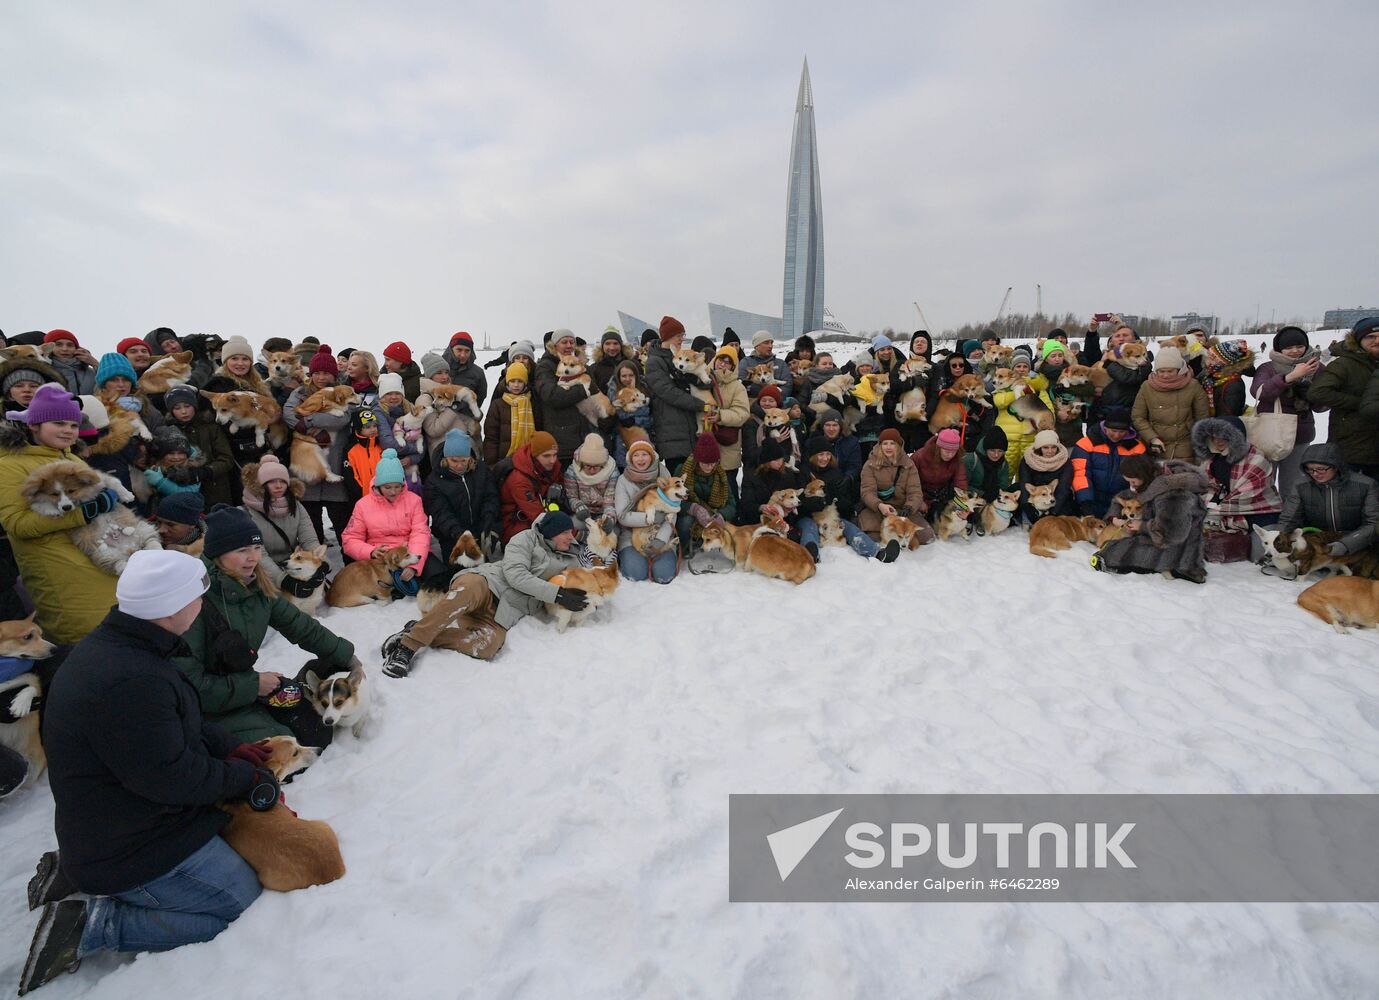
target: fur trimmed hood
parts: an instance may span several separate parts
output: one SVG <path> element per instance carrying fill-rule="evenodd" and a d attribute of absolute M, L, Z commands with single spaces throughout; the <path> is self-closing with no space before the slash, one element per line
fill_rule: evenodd
<path fill-rule="evenodd" d="M 1154 479 L 1140 496 L 1141 500 L 1146 504 L 1170 491 L 1179 490 L 1202 495 L 1210 494 L 1213 490 L 1212 483 L 1203 470 L 1197 466 L 1181 460 L 1168 460 L 1163 464 L 1161 473 Z"/>
<path fill-rule="evenodd" d="M 248 493 L 261 500 L 264 498 L 264 490 L 262 485 L 257 482 L 257 475 L 259 467 L 259 462 L 251 462 L 244 466 L 241 473 L 241 479 L 244 492 Z M 304 494 L 306 486 L 302 481 L 295 477 L 290 477 L 288 489 L 291 495 L 300 500 Z"/>
<path fill-rule="evenodd" d="M 18 421 L 7 419 L 0 419 L 0 451 L 9 452 L 16 452 L 28 446 L 32 443 L 28 435 L 26 425 Z"/>
<path fill-rule="evenodd" d="M 1191 429 L 1191 443 L 1198 463 L 1207 461 L 1214 456 L 1209 447 L 1209 438 L 1219 438 L 1229 442 L 1226 457 L 1233 466 L 1246 456 L 1250 446 L 1245 434 L 1236 427 L 1231 420 L 1214 417 L 1210 417 L 1198 421 Z"/>

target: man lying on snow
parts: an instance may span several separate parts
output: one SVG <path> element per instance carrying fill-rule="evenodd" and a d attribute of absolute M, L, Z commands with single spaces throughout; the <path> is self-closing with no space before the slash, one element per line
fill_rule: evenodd
<path fill-rule="evenodd" d="M 503 646 L 508 630 L 524 617 L 550 603 L 575 612 L 586 609 L 588 601 L 585 591 L 556 585 L 548 579 L 570 568 L 593 564 L 585 545 L 577 542 L 573 519 L 562 510 L 541 514 L 530 527 L 509 539 L 501 563 L 485 563 L 455 578 L 446 596 L 421 619 L 413 621 L 383 642 L 384 673 L 392 677 L 407 677 L 415 653 L 429 646 L 454 650 L 480 660 L 492 659 Z"/>
<path fill-rule="evenodd" d="M 117 582 L 117 607 L 71 652 L 48 693 L 43 726 L 60 854 L 46 854 L 29 889 L 31 907 L 45 904 L 20 980 L 20 996 L 77 965 L 95 951 L 159 951 L 216 937 L 256 899 L 262 889 L 255 871 L 218 834 L 230 816 L 215 803 L 246 797 L 255 809 L 270 809 L 278 800 L 277 780 L 263 767 L 265 749 L 240 742 L 219 727 L 202 720 L 196 688 L 171 660 L 198 614 L 209 582 L 201 560 L 179 551 L 144 550 L 134 553 Z M 90 901 L 63 899 L 77 890 L 94 895 Z"/>

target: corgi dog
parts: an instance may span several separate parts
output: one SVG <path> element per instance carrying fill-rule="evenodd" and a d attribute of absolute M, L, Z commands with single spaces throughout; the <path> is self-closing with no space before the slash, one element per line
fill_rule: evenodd
<path fill-rule="evenodd" d="M 113 490 L 120 502 L 111 511 L 98 515 L 86 525 L 68 530 L 68 534 L 74 545 L 87 556 L 96 567 L 115 577 L 123 571 L 130 556 L 139 549 L 158 549 L 162 548 L 155 525 L 140 518 L 124 505 L 135 498 L 115 476 L 92 468 L 81 461 L 57 461 L 34 469 L 20 486 L 20 496 L 34 513 L 47 517 L 62 517 L 86 503 L 95 499 L 107 488 Z"/>
<path fill-rule="evenodd" d="M 1053 412 L 1043 403 L 1038 394 L 1028 390 L 1023 394 L 1017 396 L 1009 408 L 1013 414 L 1029 422 L 1034 431 L 1051 430 L 1055 428 L 1055 417 Z"/>
<path fill-rule="evenodd" d="M 556 623 L 557 632 L 563 632 L 570 624 L 579 624 L 594 613 L 600 605 L 606 602 L 618 586 L 620 575 L 616 564 L 588 569 L 573 567 L 549 578 L 549 582 L 561 587 L 570 587 L 584 591 L 588 602 L 585 610 L 573 612 L 554 603 L 548 603 L 544 606 Z"/>
<path fill-rule="evenodd" d="M 1297 604 L 1331 626 L 1340 634 L 1348 634 L 1349 627 L 1372 628 L 1379 626 L 1379 581 L 1347 576 L 1335 576 L 1317 582 L 1298 595 Z"/>
<path fill-rule="evenodd" d="M 1115 357 L 1118 362 L 1128 368 L 1137 368 L 1147 363 L 1147 349 L 1142 342 L 1132 341 L 1121 345 L 1117 348 Z M 1104 358 L 1093 367 L 1105 368 L 1108 360 Z"/>
<path fill-rule="evenodd" d="M 606 514 L 601 517 L 587 519 L 585 523 L 586 531 L 585 545 L 599 565 L 604 566 L 615 563 L 618 534 L 618 525 L 615 517 L 611 514 Z"/>
<path fill-rule="evenodd" d="M 1060 399 L 1055 400 L 1055 420 L 1057 424 L 1080 422 L 1085 405 L 1084 401 L 1075 399 Z"/>
<path fill-rule="evenodd" d="M 306 374 L 298 356 L 290 351 L 270 352 L 266 358 L 266 366 L 268 373 L 268 382 L 270 386 L 285 393 L 289 393 L 306 381 Z"/>
<path fill-rule="evenodd" d="M 353 562 L 344 566 L 327 587 L 326 602 L 330 607 L 353 607 L 390 604 L 394 597 L 392 572 L 416 565 L 421 560 L 404 546 L 398 546 L 387 550 L 375 558 Z"/>
<path fill-rule="evenodd" d="M 734 560 L 736 568 L 799 585 L 816 574 L 814 559 L 804 547 L 775 532 L 768 526 L 711 525 L 703 529 L 703 547 L 705 551 L 720 551 Z"/>
<path fill-rule="evenodd" d="M 842 373 L 833 376 L 816 388 L 811 394 L 809 408 L 817 414 L 831 408 L 841 412 L 857 383 L 856 378 L 849 374 Z"/>
<path fill-rule="evenodd" d="M 327 547 L 322 544 L 310 549 L 298 547 L 291 553 L 286 563 L 281 588 L 286 601 L 313 618 L 325 597 L 325 585 L 329 568 L 326 558 Z"/>
<path fill-rule="evenodd" d="M 788 361 L 787 364 L 789 369 L 793 375 L 799 376 L 804 374 L 813 367 L 813 361 L 806 359 L 796 358 Z"/>
<path fill-rule="evenodd" d="M 1055 493 L 1057 483 L 1050 483 L 1042 486 L 1031 485 L 1026 487 L 1027 501 L 1032 508 L 1042 514 L 1052 510 L 1056 502 Z"/>
<path fill-rule="evenodd" d="M 1128 533 L 1124 525 L 1112 524 L 1108 522 L 1098 533 L 1096 543 L 1098 547 L 1118 538 L 1125 537 Z M 1125 520 L 1137 519 L 1141 516 L 1142 506 L 1142 501 L 1136 498 L 1122 498 L 1120 502 L 1121 515 Z"/>
<path fill-rule="evenodd" d="M 404 401 L 402 405 L 403 413 L 395 422 L 393 428 L 394 438 L 400 448 L 403 444 L 415 446 L 417 441 L 423 437 L 423 427 L 426 409 L 419 404 L 409 404 Z M 405 465 L 405 473 L 408 480 L 413 483 L 420 483 L 420 464 Z"/>
<path fill-rule="evenodd" d="M 935 523 L 935 531 L 939 538 L 945 541 L 957 537 L 969 539 L 972 532 L 972 526 L 969 520 L 976 494 L 969 491 L 957 490 L 950 501 L 946 504 Z"/>
<path fill-rule="evenodd" d="M 203 389 L 200 394 L 209 400 L 214 411 L 217 422 L 227 427 L 232 432 L 253 428 L 256 446 L 262 447 L 269 442 L 269 429 L 278 424 L 282 409 L 271 397 L 248 391 L 238 390 L 220 393 L 214 393 Z M 274 440 L 275 447 L 281 444 L 281 440 Z"/>
<path fill-rule="evenodd" d="M 0 724 L 0 744 L 20 754 L 28 761 L 29 770 L 25 783 L 33 782 L 47 766 L 39 732 L 39 714 L 33 707 L 42 692 L 40 679 L 35 672 L 26 671 L 0 683 L 0 703 L 17 717 L 14 723 Z M 42 629 L 34 623 L 35 612 L 26 618 L 0 622 L 0 656 L 33 661 L 48 659 L 56 647 L 42 637 Z"/>
<path fill-rule="evenodd" d="M 635 509 L 639 512 L 646 513 L 661 509 L 672 522 L 688 496 L 688 490 L 684 478 L 677 476 L 658 477 L 654 487 L 645 490 L 635 504 Z M 634 527 L 631 532 L 632 545 L 637 551 L 645 556 L 647 547 L 658 530 L 658 526 Z"/>
<path fill-rule="evenodd" d="M 830 503 L 822 510 L 811 515 L 819 531 L 819 548 L 830 547 L 840 547 L 846 545 L 846 539 L 843 531 L 842 520 L 835 504 Z"/>
<path fill-rule="evenodd" d="M 1329 554 L 1329 546 L 1343 537 L 1343 533 L 1307 531 L 1299 528 L 1290 533 L 1255 526 L 1254 530 L 1264 547 L 1265 554 L 1276 568 L 1280 578 L 1290 580 L 1315 572 L 1326 571 L 1332 574 L 1355 576 L 1367 579 L 1379 579 L 1379 556 L 1375 555 L 1372 546 L 1357 553 L 1334 557 Z"/>
<path fill-rule="evenodd" d="M 899 367 L 899 378 L 910 381 L 913 387 L 901 392 L 897 398 L 894 413 L 896 421 L 902 423 L 924 423 L 927 419 L 927 401 L 924 380 L 931 366 L 921 355 L 913 355 Z"/>
<path fill-rule="evenodd" d="M 774 491 L 769 498 L 768 503 L 777 506 L 786 516 L 798 510 L 803 494 L 802 490 L 796 487 Z"/>
<path fill-rule="evenodd" d="M 160 394 L 178 386 L 188 384 L 192 371 L 192 351 L 183 351 L 172 354 L 161 356 L 150 365 L 138 379 L 138 389 L 147 395 Z"/>
<path fill-rule="evenodd" d="M 1090 516 L 1048 516 L 1040 519 L 1031 526 L 1029 538 L 1029 551 L 1035 555 L 1048 558 L 1056 558 L 1056 552 L 1070 548 L 1074 542 L 1084 541 L 1096 544 L 1099 533 L 1106 528 L 1105 522 L 1098 518 Z"/>
<path fill-rule="evenodd" d="M 346 871 L 336 833 L 323 821 L 303 820 L 280 799 L 274 807 L 264 812 L 255 812 L 245 801 L 223 802 L 218 807 L 232 816 L 220 833 L 230 846 L 254 868 L 262 885 L 271 890 L 284 892 L 332 882 L 342 877 Z M 263 741 L 271 753 L 266 767 L 280 780 L 306 769 L 319 758 L 319 750 L 300 746 L 291 736 L 275 736 Z"/>
<path fill-rule="evenodd" d="M 988 368 L 1008 368 L 1014 353 L 1014 347 L 1005 345 L 997 344 L 987 347 L 983 358 L 983 364 Z"/>
<path fill-rule="evenodd" d="M 47 362 L 49 355 L 35 345 L 10 345 L 0 351 L 0 361 L 7 361 L 19 358 L 24 358 L 43 361 Z"/>
<path fill-rule="evenodd" d="M 560 354 L 555 370 L 558 386 L 563 389 L 584 388 L 588 391 L 587 397 L 576 404 L 578 410 L 590 424 L 597 425 L 599 421 L 613 415 L 611 400 L 593 385 L 592 378 L 587 374 L 585 357 L 580 353 Z"/>
<path fill-rule="evenodd" d="M 1159 340 L 1157 343 L 1160 348 L 1172 346 L 1180 350 L 1186 356 L 1189 349 L 1189 343 L 1188 338 L 1184 335 L 1175 335 Z"/>
<path fill-rule="evenodd" d="M 711 376 L 708 364 L 702 352 L 689 347 L 681 347 L 673 352 L 672 365 L 676 371 L 686 376 L 701 387 L 707 387 L 711 385 Z"/>
<path fill-rule="evenodd" d="M 1090 384 L 1097 389 L 1103 389 L 1110 381 L 1110 376 L 1103 367 L 1091 367 L 1078 364 L 1069 364 L 1060 374 L 1055 385 L 1065 388 L 1072 388 L 1085 384 Z"/>
<path fill-rule="evenodd" d="M 632 413 L 649 405 L 650 400 L 642 390 L 635 386 L 625 386 L 619 389 L 611 401 L 614 411 L 620 413 Z M 636 426 L 625 426 L 619 423 L 618 432 L 625 448 L 640 440 L 649 440 L 646 429 Z"/>
<path fill-rule="evenodd" d="M 952 385 L 939 394 L 939 399 L 929 420 L 929 429 L 935 434 L 948 427 L 961 428 L 965 421 L 969 409 L 973 407 L 989 408 L 990 404 L 986 398 L 988 394 L 983 380 L 978 375 L 962 375 Z"/>
<path fill-rule="evenodd" d="M 326 451 L 312 434 L 293 431 L 290 458 L 290 470 L 306 485 L 342 482 L 342 477 L 329 469 Z M 347 413 L 350 406 L 359 403 L 359 397 L 350 386 L 335 386 L 319 390 L 306 397 L 296 408 L 295 413 L 299 419 L 321 413 L 341 417 Z"/>
<path fill-rule="evenodd" d="M 883 518 L 880 534 L 883 547 L 893 540 L 899 541 L 902 549 L 915 552 L 922 544 L 919 532 L 919 526 L 909 518 L 891 515 Z"/>
<path fill-rule="evenodd" d="M 481 424 L 482 416 L 477 397 L 472 390 L 464 386 L 444 384 L 436 384 L 428 391 L 418 395 L 416 402 L 423 410 L 423 428 L 427 454 L 434 454 L 435 450 L 443 445 L 445 434 L 450 430 L 457 427 L 465 431 L 471 438 L 473 454 L 481 454 Z"/>
<path fill-rule="evenodd" d="M 1015 513 L 1018 509 L 1021 495 L 1020 490 L 999 490 L 997 498 L 982 509 L 980 520 L 984 535 L 996 535 L 1002 533 L 1010 527 Z"/>
<path fill-rule="evenodd" d="M 318 675 L 315 668 L 321 665 L 317 659 L 307 662 L 297 677 L 305 689 L 307 698 L 325 725 L 337 729 L 349 729 L 357 737 L 362 735 L 369 714 L 371 686 L 367 682 L 362 664 L 355 660 L 349 669 L 328 674 Z"/>
<path fill-rule="evenodd" d="M 1012 369 L 1005 367 L 995 368 L 991 373 L 992 391 L 997 392 L 1005 391 L 1011 389 L 1016 381 L 1014 373 Z"/>
<path fill-rule="evenodd" d="M 775 378 L 773 366 L 769 363 L 753 365 L 748 371 L 748 384 L 762 388 L 771 385 L 779 384 Z"/>
<path fill-rule="evenodd" d="M 883 372 L 864 375 L 857 386 L 843 401 L 844 407 L 842 411 L 844 431 L 847 435 L 855 433 L 857 427 L 870 411 L 880 416 L 884 408 L 884 398 L 889 389 L 890 379 L 889 374 Z M 867 402 L 856 394 L 864 384 L 873 402 Z"/>

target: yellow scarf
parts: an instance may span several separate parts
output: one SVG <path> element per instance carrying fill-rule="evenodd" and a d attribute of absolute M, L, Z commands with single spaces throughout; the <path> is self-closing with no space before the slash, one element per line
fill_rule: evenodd
<path fill-rule="evenodd" d="M 513 394 L 505 391 L 502 398 L 511 408 L 511 440 L 506 455 L 511 455 L 530 440 L 535 431 L 533 412 L 530 393 Z"/>

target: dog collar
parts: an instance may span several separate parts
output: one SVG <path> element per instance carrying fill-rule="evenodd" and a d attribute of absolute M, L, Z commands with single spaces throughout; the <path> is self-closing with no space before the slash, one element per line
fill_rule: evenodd
<path fill-rule="evenodd" d="M 1014 512 L 1004 510 L 998 507 L 993 506 L 992 509 L 1001 517 L 1008 520 L 1012 518 Z"/>
<path fill-rule="evenodd" d="M 575 380 L 581 377 L 580 375 L 562 375 L 558 377 L 558 382 L 567 382 Z"/>
<path fill-rule="evenodd" d="M 658 498 L 664 503 L 677 511 L 681 506 L 681 502 L 670 498 L 663 491 L 659 486 L 656 490 Z"/>

